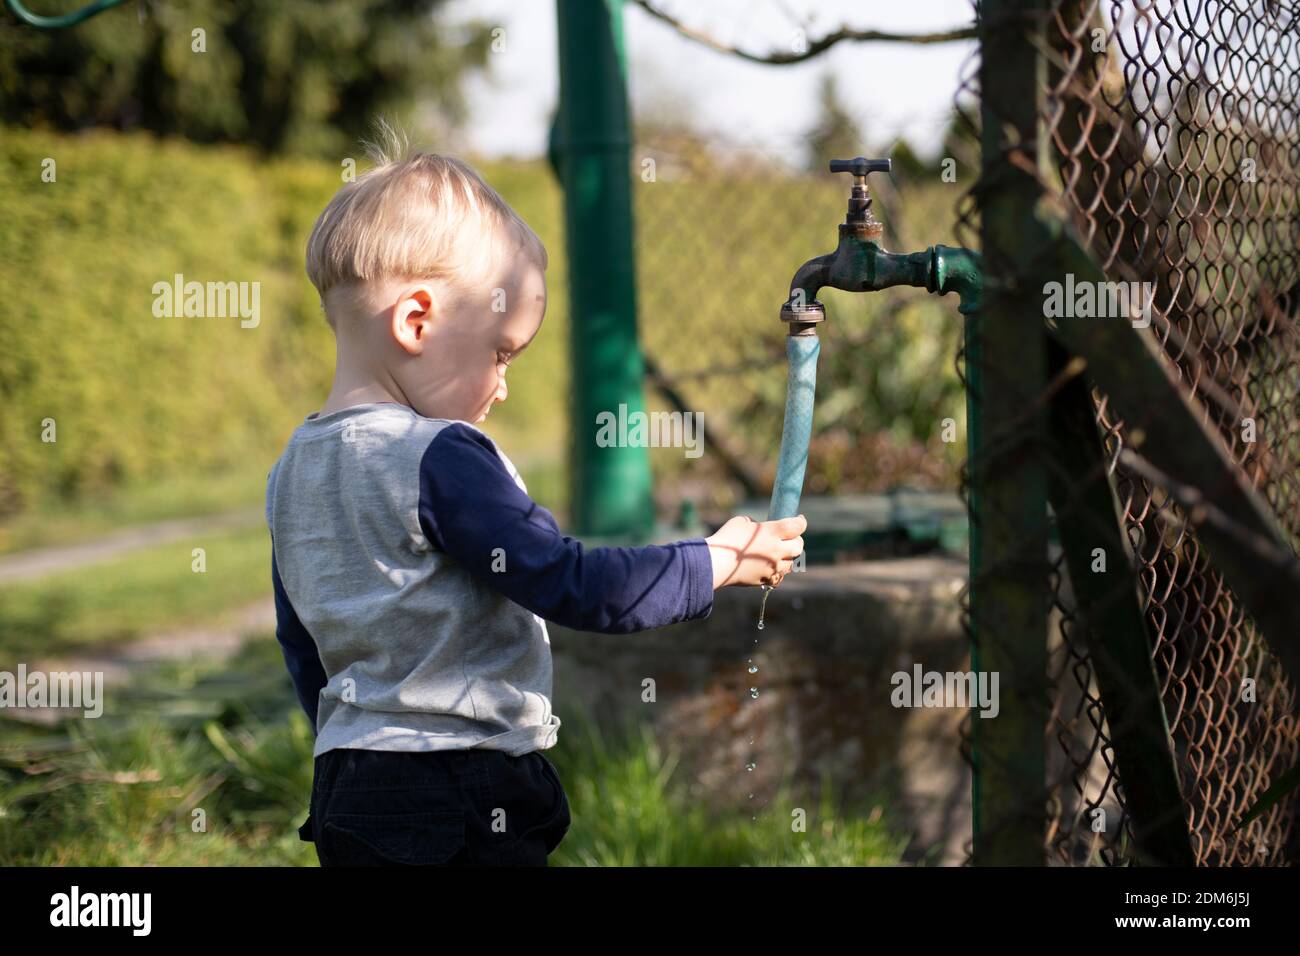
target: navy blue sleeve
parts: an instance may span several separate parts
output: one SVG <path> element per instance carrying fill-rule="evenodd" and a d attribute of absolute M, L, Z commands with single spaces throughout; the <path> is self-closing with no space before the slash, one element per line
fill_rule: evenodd
<path fill-rule="evenodd" d="M 640 547 L 584 547 L 580 541 L 562 534 L 551 512 L 534 502 L 518 485 L 486 436 L 462 423 L 443 428 L 426 450 L 421 461 L 419 515 L 421 526 L 431 543 L 467 569 L 471 575 L 546 620 L 577 630 L 625 634 L 710 616 L 713 605 L 712 561 L 704 538 Z"/>
<path fill-rule="evenodd" d="M 309 719 L 314 733 L 317 723 L 319 693 L 328 681 L 314 641 L 298 617 L 286 593 L 272 552 L 272 571 L 276 617 L 276 636 L 279 643 L 298 698 Z"/>

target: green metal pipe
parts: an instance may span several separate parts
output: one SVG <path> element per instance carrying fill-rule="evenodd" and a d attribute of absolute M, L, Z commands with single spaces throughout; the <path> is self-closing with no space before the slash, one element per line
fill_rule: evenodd
<path fill-rule="evenodd" d="M 560 103 L 552 144 L 552 161 L 563 185 L 570 295 L 572 372 L 570 450 L 571 523 L 577 534 L 647 539 L 655 526 L 648 448 L 622 441 L 602 447 L 596 443 L 598 417 L 606 412 L 622 423 L 645 411 L 642 388 L 644 365 L 637 337 L 629 126 L 622 19 L 623 0 L 557 0 L 560 76 Z"/>

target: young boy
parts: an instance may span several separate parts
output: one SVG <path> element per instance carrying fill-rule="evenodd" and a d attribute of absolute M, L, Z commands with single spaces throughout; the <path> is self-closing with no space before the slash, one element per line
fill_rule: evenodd
<path fill-rule="evenodd" d="M 328 401 L 297 428 L 268 477 L 266 516 L 272 538 L 277 634 L 300 701 L 316 729 L 310 814 L 299 835 L 314 842 L 321 865 L 544 865 L 570 825 L 569 803 L 554 766 L 541 752 L 555 745 L 561 721 L 551 709 L 552 666 L 546 620 L 586 632 L 627 633 L 709 616 L 718 586 L 778 584 L 802 549 L 803 517 L 763 523 L 737 516 L 713 535 L 666 545 L 588 548 L 561 533 L 551 514 L 531 500 L 513 464 L 477 426 L 507 394 L 506 370 L 537 334 L 544 315 L 546 251 L 534 233 L 469 166 L 452 158 L 416 153 L 377 157 L 377 167 L 341 189 L 321 214 L 308 241 L 306 266 L 336 340 L 336 372 Z"/>

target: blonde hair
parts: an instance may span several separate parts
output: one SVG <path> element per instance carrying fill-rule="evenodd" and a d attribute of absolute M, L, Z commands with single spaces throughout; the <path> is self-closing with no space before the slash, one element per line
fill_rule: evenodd
<path fill-rule="evenodd" d="M 365 144 L 375 166 L 338 191 L 318 218 L 307 243 L 306 270 L 332 323 L 325 299 L 335 287 L 392 279 L 414 278 L 442 280 L 465 292 L 495 262 L 496 242 L 504 236 L 545 270 L 548 258 L 544 246 L 534 232 L 490 185 L 468 164 L 455 158 L 410 149 L 406 139 L 380 120 L 377 141 Z"/>

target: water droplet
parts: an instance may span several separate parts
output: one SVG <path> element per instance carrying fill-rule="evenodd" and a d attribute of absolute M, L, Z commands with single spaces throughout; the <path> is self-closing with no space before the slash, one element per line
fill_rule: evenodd
<path fill-rule="evenodd" d="M 772 588 L 767 585 L 763 585 L 763 595 L 757 625 L 757 630 L 762 631 L 765 625 L 764 621 L 766 602 Z M 747 662 L 747 672 L 755 675 L 759 669 L 751 657 Z M 757 699 L 759 695 L 758 687 L 750 687 L 750 699 Z M 751 760 L 746 765 L 746 771 L 752 773 L 756 768 L 756 762 Z M 753 641 L 755 648 L 759 644 L 759 640 L 756 636 Z M 749 801 L 754 799 L 754 795 L 751 791 L 748 796 Z M 749 740 L 750 745 L 755 744 L 752 736 Z M 756 820 L 756 817 L 751 817 L 751 820 Z"/>

